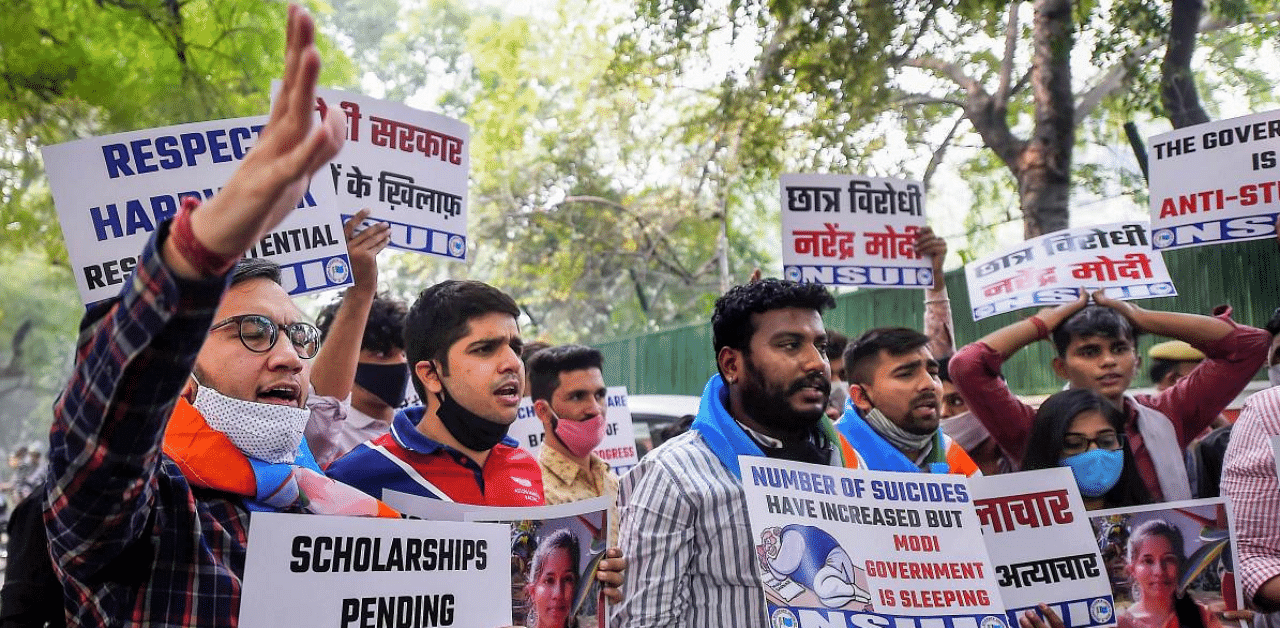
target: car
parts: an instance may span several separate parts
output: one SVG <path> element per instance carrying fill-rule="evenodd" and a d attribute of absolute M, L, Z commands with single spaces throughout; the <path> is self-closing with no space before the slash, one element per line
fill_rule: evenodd
<path fill-rule="evenodd" d="M 641 394 L 627 396 L 627 404 L 631 413 L 638 455 L 642 456 L 653 448 L 661 444 L 666 438 L 662 432 L 664 428 L 680 423 L 687 416 L 690 423 L 699 410 L 700 396 L 668 394 Z"/>

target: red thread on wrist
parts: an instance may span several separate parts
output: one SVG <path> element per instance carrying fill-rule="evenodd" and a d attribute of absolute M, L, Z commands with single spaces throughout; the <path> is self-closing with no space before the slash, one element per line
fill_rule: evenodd
<path fill-rule="evenodd" d="M 1046 323 L 1036 315 L 1033 315 L 1027 319 L 1037 328 L 1037 335 L 1036 340 L 1040 340 L 1047 339 L 1050 335 L 1050 331 Z"/>
<path fill-rule="evenodd" d="M 191 215 L 201 202 L 195 197 L 189 196 L 183 198 L 181 207 L 173 223 L 170 233 L 174 246 L 182 257 L 204 276 L 223 276 L 240 260 L 241 255 L 225 256 L 213 252 L 203 245 L 196 237 L 192 228 Z"/>

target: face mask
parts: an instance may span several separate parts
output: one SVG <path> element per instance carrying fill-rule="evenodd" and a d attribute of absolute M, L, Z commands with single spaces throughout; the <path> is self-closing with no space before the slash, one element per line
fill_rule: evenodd
<path fill-rule="evenodd" d="M 562 420 L 552 411 L 553 432 L 573 455 L 580 458 L 585 458 L 601 443 L 605 435 L 606 415 L 600 414 L 584 421 L 568 421 Z"/>
<path fill-rule="evenodd" d="M 1116 485 L 1122 472 L 1124 463 L 1123 450 L 1110 451 L 1098 449 L 1091 450 L 1065 458 L 1061 461 L 1061 465 L 1071 468 L 1082 495 L 1087 498 L 1101 497 Z"/>
<path fill-rule="evenodd" d="M 442 387 L 442 392 L 436 395 L 441 405 L 436 414 L 446 429 L 463 446 L 473 451 L 488 451 L 498 444 L 507 434 L 509 426 L 491 421 L 472 412 L 463 407 L 448 393 L 447 388 Z"/>
<path fill-rule="evenodd" d="M 200 412 L 209 426 L 227 436 L 238 449 L 248 456 L 270 463 L 292 463 L 296 458 L 310 414 L 309 409 L 287 406 L 261 403 L 231 398 L 205 386 L 198 386 L 193 406 Z"/>
<path fill-rule="evenodd" d="M 1280 385 L 1280 364 L 1270 366 L 1267 370 L 1268 379 L 1271 386 L 1275 386 Z"/>
<path fill-rule="evenodd" d="M 407 363 L 392 364 L 358 363 L 355 374 L 354 382 L 380 399 L 388 406 L 392 408 L 398 407 L 403 403 L 409 375 Z"/>

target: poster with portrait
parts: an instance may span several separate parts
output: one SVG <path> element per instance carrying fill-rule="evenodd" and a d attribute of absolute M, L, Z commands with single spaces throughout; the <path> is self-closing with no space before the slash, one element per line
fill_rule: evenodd
<path fill-rule="evenodd" d="M 605 626 L 605 603 L 595 574 L 607 548 L 608 518 L 611 498 L 602 497 L 561 505 L 525 508 L 508 508 L 467 505 L 415 496 L 388 490 L 382 495 L 385 502 L 405 514 L 426 519 L 478 522 L 507 523 L 510 527 L 511 595 L 513 624 L 530 628 L 599 628 Z"/>
<path fill-rule="evenodd" d="M 1235 570 L 1237 552 L 1231 512 L 1224 497 L 1094 511 L 1090 519 L 1111 584 L 1119 626 L 1141 628 L 1166 617 L 1177 616 L 1182 628 L 1216 628 L 1222 624 L 1218 612 L 1243 608 L 1242 592 L 1237 585 Z"/>

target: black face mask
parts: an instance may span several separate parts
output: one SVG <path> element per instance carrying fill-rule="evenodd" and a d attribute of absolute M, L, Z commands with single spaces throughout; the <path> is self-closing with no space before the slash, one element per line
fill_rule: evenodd
<path fill-rule="evenodd" d="M 498 444 L 508 433 L 509 426 L 491 421 L 474 413 L 458 404 L 442 384 L 442 392 L 436 395 L 441 405 L 437 412 L 438 417 L 449 432 L 463 446 L 473 451 L 488 451 Z"/>
<path fill-rule="evenodd" d="M 361 362 L 357 364 L 354 382 L 380 399 L 389 407 L 396 408 L 403 404 L 409 376 L 409 372 L 407 363 L 393 364 L 378 364 Z"/>

